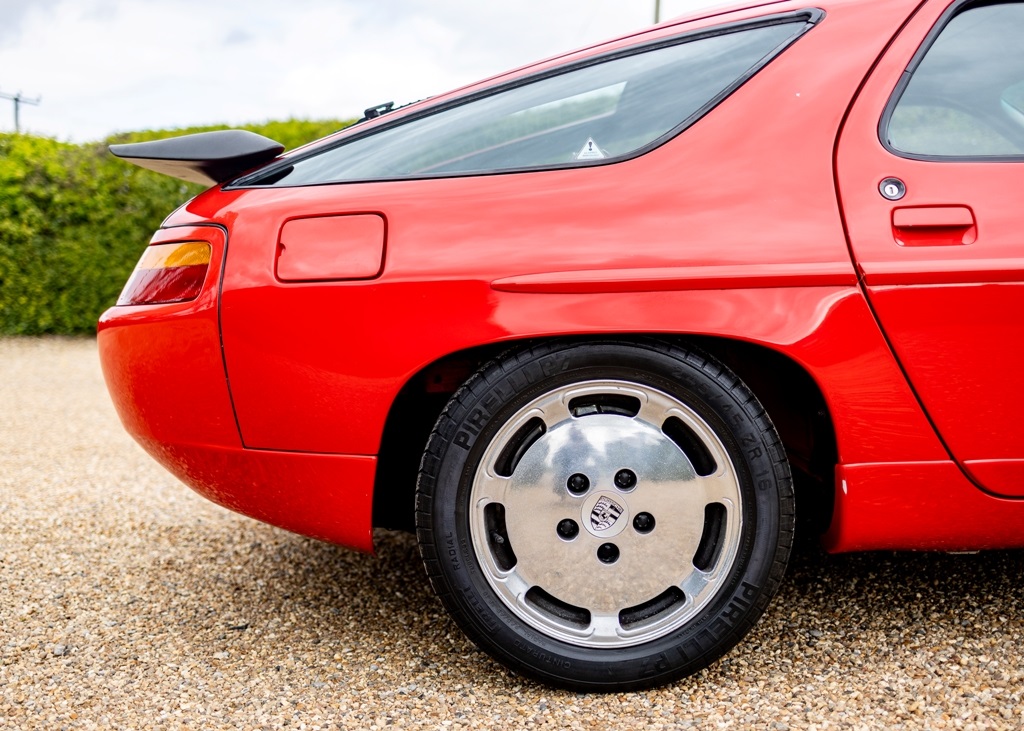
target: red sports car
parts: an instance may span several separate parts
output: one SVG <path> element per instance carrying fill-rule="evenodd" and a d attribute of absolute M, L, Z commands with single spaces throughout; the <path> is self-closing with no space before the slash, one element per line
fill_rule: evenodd
<path fill-rule="evenodd" d="M 637 689 L 670 681 L 714 662 L 749 630 L 782 580 L 798 517 L 834 552 L 880 549 L 973 550 L 1024 546 L 1024 2 L 826 0 L 820 3 L 774 2 L 682 19 L 538 63 L 404 108 L 375 107 L 355 126 L 288 154 L 266 137 L 230 131 L 111 148 L 121 158 L 213 187 L 173 213 L 154 236 L 118 302 L 99 321 L 99 344 L 108 387 L 125 426 L 153 456 L 195 490 L 226 507 L 305 535 L 371 552 L 373 526 L 415 530 L 430 581 L 458 624 L 479 646 L 514 669 L 553 684 L 583 690 Z"/>

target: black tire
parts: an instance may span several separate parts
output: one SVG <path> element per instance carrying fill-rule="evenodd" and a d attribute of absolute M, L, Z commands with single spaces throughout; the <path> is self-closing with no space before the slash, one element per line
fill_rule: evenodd
<path fill-rule="evenodd" d="M 506 666 L 546 683 L 581 691 L 625 691 L 662 685 L 706 667 L 736 644 L 759 618 L 782 580 L 793 539 L 794 503 L 790 471 L 779 437 L 758 400 L 732 372 L 702 351 L 646 340 L 589 342 L 555 341 L 509 353 L 481 368 L 451 399 L 435 426 L 422 461 L 416 495 L 417 536 L 428 577 L 447 610 L 471 640 Z"/>

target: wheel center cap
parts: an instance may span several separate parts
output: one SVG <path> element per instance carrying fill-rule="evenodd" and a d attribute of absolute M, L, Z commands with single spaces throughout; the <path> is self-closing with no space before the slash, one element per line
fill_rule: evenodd
<path fill-rule="evenodd" d="M 588 497 L 584 502 L 582 509 L 582 523 L 592 535 L 602 538 L 612 537 L 619 534 L 629 522 L 628 506 L 621 496 L 606 492 L 598 492 Z"/>

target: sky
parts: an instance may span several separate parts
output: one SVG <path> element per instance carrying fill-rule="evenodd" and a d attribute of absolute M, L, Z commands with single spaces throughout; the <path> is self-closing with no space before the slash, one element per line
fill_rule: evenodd
<path fill-rule="evenodd" d="M 437 94 L 502 71 L 650 25 L 655 17 L 653 0 L 345 0 L 0 0 L 0 92 L 41 99 L 39 105 L 20 105 L 21 131 L 76 142 L 95 141 L 120 131 L 295 119 L 355 118 L 366 108 L 389 100 L 401 104 Z M 661 0 L 661 20 L 735 0 Z M 0 131 L 14 131 L 13 102 L 0 98 Z"/>

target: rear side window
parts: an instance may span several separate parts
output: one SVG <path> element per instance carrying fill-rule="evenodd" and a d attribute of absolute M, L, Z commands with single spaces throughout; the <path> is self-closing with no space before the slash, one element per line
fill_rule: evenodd
<path fill-rule="evenodd" d="M 809 27 L 812 19 L 807 13 L 764 21 L 758 25 L 734 26 L 608 56 L 515 83 L 412 118 L 347 139 L 337 145 L 265 170 L 239 184 L 291 186 L 348 181 L 433 177 L 586 165 L 618 160 L 641 153 L 670 138 L 712 108 Z"/>
<path fill-rule="evenodd" d="M 1024 2 L 969 6 L 951 18 L 917 62 L 911 65 L 911 74 L 897 90 L 888 115 L 883 121 L 883 140 L 893 152 L 912 157 L 937 158 L 1016 158 L 1024 155 Z"/>

